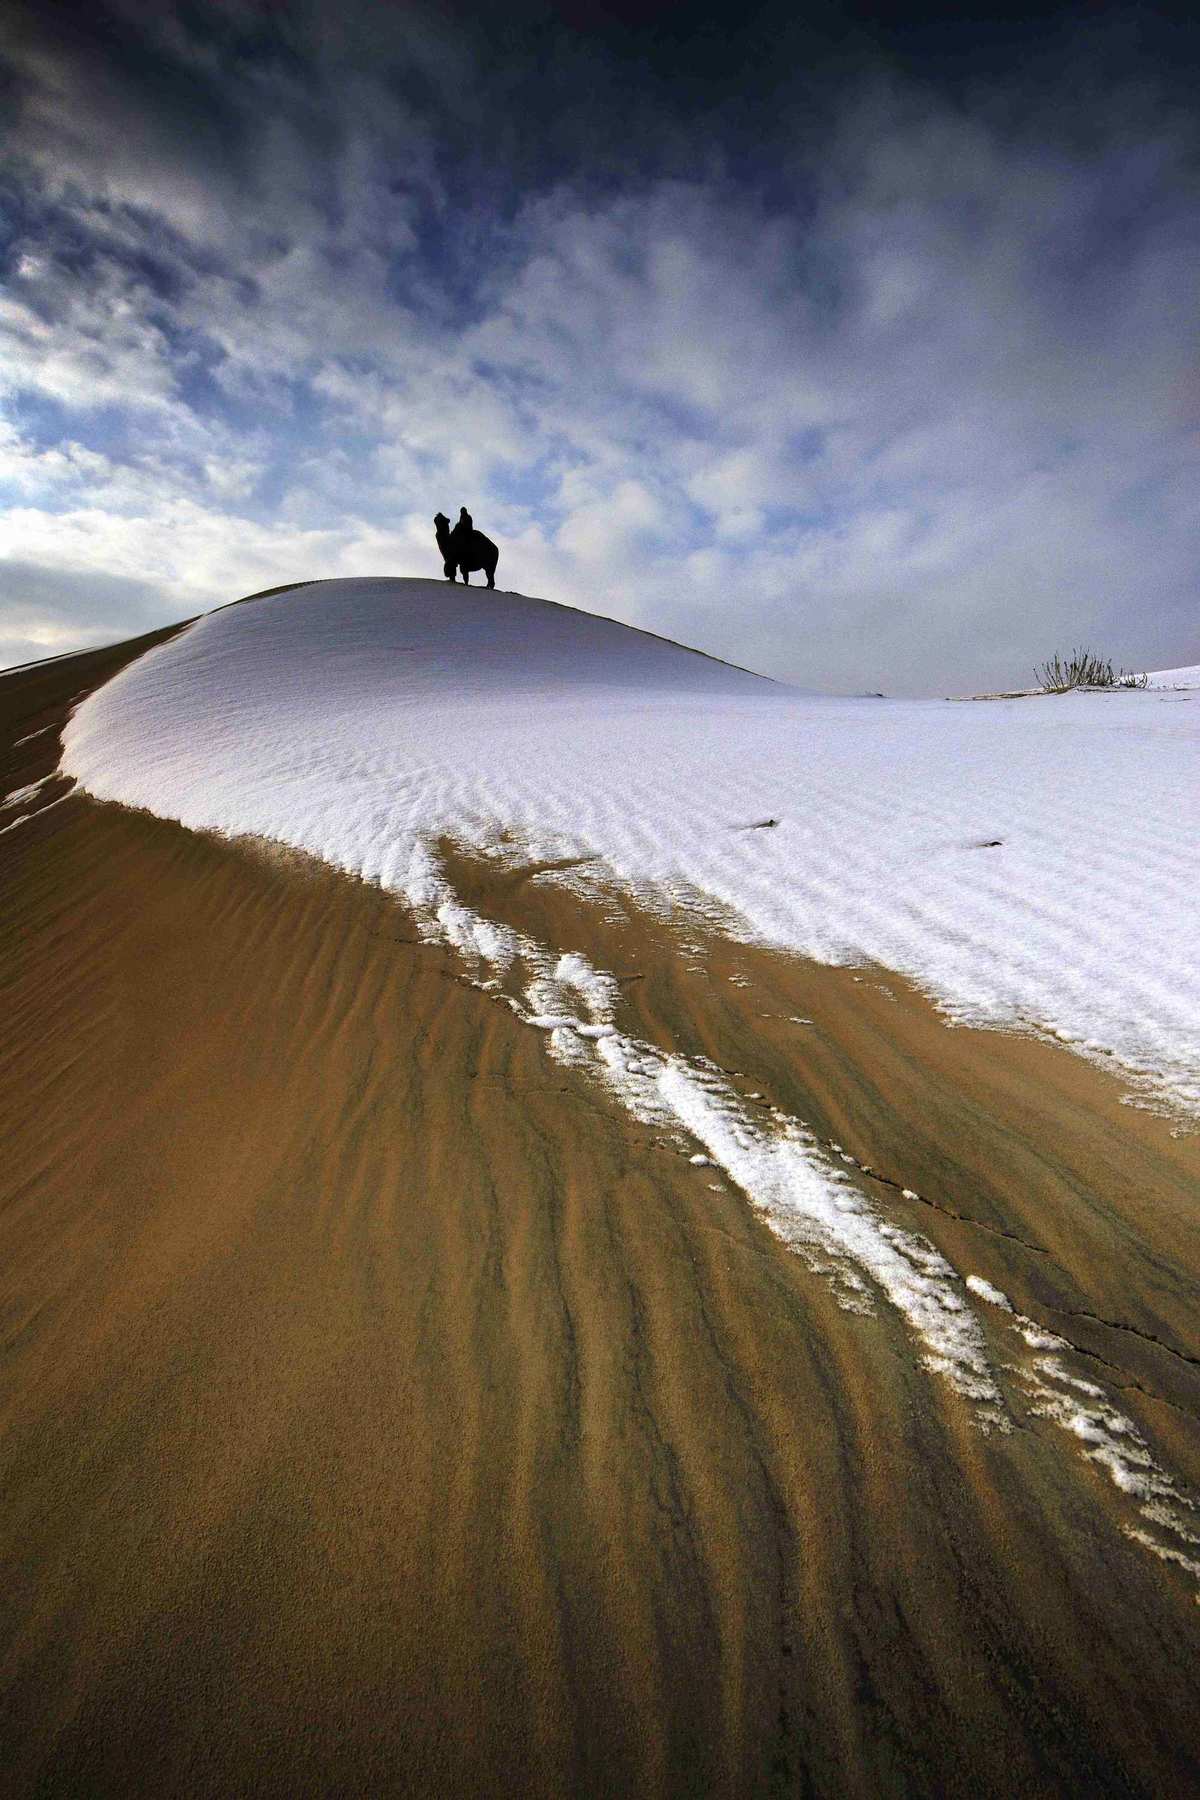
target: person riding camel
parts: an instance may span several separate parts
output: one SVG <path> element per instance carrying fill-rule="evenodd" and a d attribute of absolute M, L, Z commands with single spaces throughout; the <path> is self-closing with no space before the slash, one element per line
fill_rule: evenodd
<path fill-rule="evenodd" d="M 453 582 L 461 570 L 463 582 L 469 586 L 469 573 L 480 569 L 486 575 L 488 588 L 494 588 L 499 551 L 496 545 L 482 533 L 475 530 L 472 517 L 464 505 L 452 531 L 446 514 L 435 514 L 435 532 L 446 578 Z"/>

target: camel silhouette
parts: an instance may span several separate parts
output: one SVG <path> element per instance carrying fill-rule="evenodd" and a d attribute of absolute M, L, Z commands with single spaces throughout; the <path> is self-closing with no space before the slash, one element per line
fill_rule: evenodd
<path fill-rule="evenodd" d="M 494 589 L 499 552 L 497 546 L 474 526 L 465 508 L 461 511 L 459 521 L 452 530 L 447 516 L 439 511 L 434 520 L 437 543 L 442 555 L 445 577 L 453 582 L 460 569 L 464 584 L 469 585 L 469 574 L 478 569 L 486 574 L 488 588 Z"/>

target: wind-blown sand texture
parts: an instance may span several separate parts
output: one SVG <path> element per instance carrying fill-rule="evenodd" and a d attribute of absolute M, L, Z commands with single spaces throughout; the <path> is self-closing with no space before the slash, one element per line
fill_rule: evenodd
<path fill-rule="evenodd" d="M 612 893 L 603 902 L 441 847 L 462 906 L 614 975 L 623 1037 L 708 1071 L 745 1113 L 802 1120 L 844 1171 L 845 1197 L 973 1279 L 996 1406 L 931 1375 L 901 1310 L 849 1311 L 811 1244 L 789 1248 L 728 1178 L 547 1047 L 509 977 L 485 990 L 450 941 L 427 941 L 397 898 L 279 850 L 224 842 L 47 784 L 8 811 L 22 822 L 0 839 L 5 1046 L 0 1534 L 5 1559 L 1 1737 L 13 1794 L 912 1794 L 1185 1793 L 1199 1790 L 1193 1680 L 1200 1613 L 1184 1535 L 1200 1485 L 1197 1140 L 1121 1102 L 1123 1087 L 1063 1049 L 946 1024 L 900 979 L 687 933 Z M 121 659 L 116 650 L 0 679 L 6 794 L 53 771 L 66 706 Z"/>

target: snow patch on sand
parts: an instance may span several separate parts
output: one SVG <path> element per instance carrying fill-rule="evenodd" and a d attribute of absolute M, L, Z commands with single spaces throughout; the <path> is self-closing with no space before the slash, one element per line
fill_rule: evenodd
<path fill-rule="evenodd" d="M 11 810 L 20 805 L 27 805 L 40 797 L 47 785 L 62 779 L 62 771 L 58 769 L 32 783 L 12 791 L 0 799 L 0 812 Z M 57 806 L 70 797 L 74 787 L 74 782 L 68 782 L 67 790 L 52 800 L 29 811 L 21 812 L 0 826 L 0 836 L 16 830 Z"/>
<path fill-rule="evenodd" d="M 462 905 L 427 854 L 415 859 L 404 896 L 417 915 L 419 932 L 426 941 L 444 943 L 459 952 L 474 983 L 546 1037 L 550 1056 L 589 1075 L 638 1122 L 681 1135 L 692 1166 L 718 1168 L 741 1191 L 775 1234 L 831 1285 L 843 1309 L 870 1315 L 884 1299 L 902 1316 L 921 1347 L 921 1362 L 973 1403 L 981 1426 L 1008 1429 L 1001 1393 L 989 1367 L 983 1336 L 952 1267 L 926 1238 L 890 1224 L 850 1182 L 805 1124 L 774 1108 L 767 1119 L 739 1096 L 725 1073 L 712 1064 L 666 1052 L 617 1028 L 620 984 L 577 953 L 559 954 L 509 927 L 496 925 Z M 499 989 L 498 975 L 509 978 L 509 989 Z"/>
<path fill-rule="evenodd" d="M 677 1119 L 749 1200 L 778 1236 L 803 1258 L 810 1268 L 831 1281 L 841 1304 L 849 1310 L 872 1311 L 874 1293 L 880 1293 L 901 1313 L 921 1343 L 923 1364 L 981 1406 L 980 1420 L 1004 1426 L 1001 1396 L 990 1369 L 979 1323 L 964 1301 L 956 1272 L 926 1238 L 886 1221 L 824 1152 L 808 1126 L 775 1111 L 772 1131 L 759 1124 L 724 1081 L 677 1058 L 670 1058 L 659 1077 L 659 1089 Z"/>
<path fill-rule="evenodd" d="M 13 790 L 0 799 L 0 809 L 9 809 L 28 802 L 35 798 L 44 786 L 57 778 L 59 772 L 56 771 L 32 783 Z"/>
<path fill-rule="evenodd" d="M 1033 1415 L 1047 1419 L 1071 1435 L 1087 1460 L 1104 1471 L 1120 1494 L 1132 1501 L 1143 1523 L 1124 1522 L 1125 1534 L 1164 1560 L 1177 1564 L 1200 1581 L 1200 1507 L 1157 1463 L 1136 1424 L 1115 1405 L 1101 1385 L 1072 1373 L 1062 1359 L 1072 1348 L 1066 1340 L 1018 1311 L 1003 1292 L 979 1276 L 967 1275 L 967 1288 L 1010 1317 L 1013 1331 L 1035 1355 L 1012 1366 L 1026 1392 Z"/>

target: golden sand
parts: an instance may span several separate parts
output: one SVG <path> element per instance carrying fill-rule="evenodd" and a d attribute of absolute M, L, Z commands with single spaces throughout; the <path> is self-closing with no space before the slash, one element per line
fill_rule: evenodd
<path fill-rule="evenodd" d="M 954 1392 L 930 1379 L 898 1317 L 850 1315 L 732 1191 L 545 1054 L 541 1037 L 469 985 L 384 894 L 284 856 L 206 838 L 48 786 L 33 804 L 46 812 L 0 838 L 4 1170 L 0 1214 L 4 1357 L 0 1388 L 0 1742 L 11 1795 L 1183 1794 L 1197 1791 L 1195 1582 L 1127 1538 L 1116 1488 L 1011 1390 L 1015 1431 L 984 1436 Z M 454 883 L 478 908 L 623 974 L 629 1029 L 714 1062 L 876 1170 L 858 1178 L 876 1203 L 1079 1348 L 1076 1367 L 1111 1390 L 1174 1475 L 1200 1493 L 1197 1141 L 1122 1103 L 1121 1086 L 1060 1048 L 948 1026 L 896 977 L 815 966 L 716 940 L 683 957 L 671 924 L 457 859 Z M 125 646 L 0 679 L 4 792 L 51 772 L 67 704 L 134 652 Z"/>

